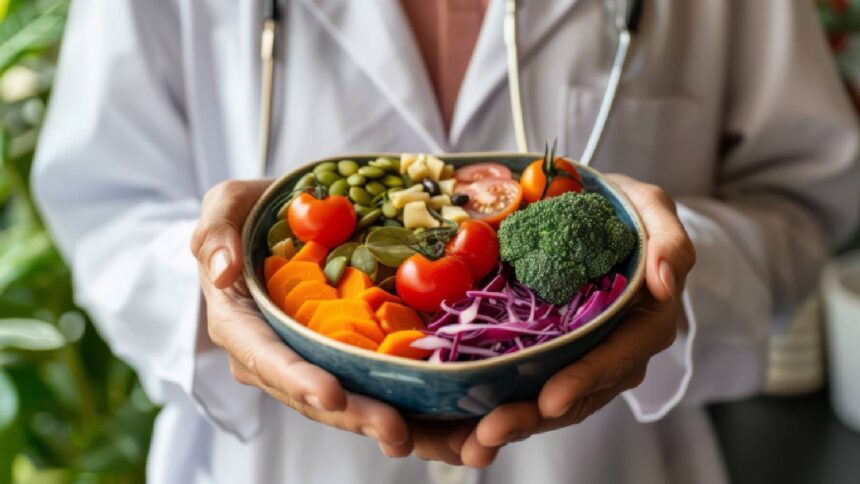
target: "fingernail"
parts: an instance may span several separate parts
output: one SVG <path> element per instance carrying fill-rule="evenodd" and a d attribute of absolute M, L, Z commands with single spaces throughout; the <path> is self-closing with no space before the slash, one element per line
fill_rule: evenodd
<path fill-rule="evenodd" d="M 228 267 L 227 251 L 224 249 L 220 249 L 211 257 L 209 270 L 210 274 L 210 278 L 213 282 L 219 279 L 220 277 Z"/>
<path fill-rule="evenodd" d="M 306 404 L 318 410 L 324 411 L 325 409 L 321 403 L 320 398 L 315 395 L 306 395 L 305 400 Z"/>
<path fill-rule="evenodd" d="M 378 433 L 375 428 L 367 426 L 365 426 L 360 428 L 363 435 L 370 437 L 378 441 L 379 437 Z"/>
<path fill-rule="evenodd" d="M 570 404 L 564 407 L 559 411 L 548 416 L 552 418 L 557 418 L 561 417 L 565 415 L 569 412 L 573 405 L 573 403 Z"/>
<path fill-rule="evenodd" d="M 669 265 L 665 260 L 661 260 L 658 267 L 659 276 L 662 283 L 667 291 L 674 297 L 675 292 L 676 288 L 676 284 L 675 277 Z"/>

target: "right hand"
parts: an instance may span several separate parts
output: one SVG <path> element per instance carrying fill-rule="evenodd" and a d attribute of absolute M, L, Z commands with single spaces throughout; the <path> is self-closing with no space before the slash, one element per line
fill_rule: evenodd
<path fill-rule="evenodd" d="M 305 360 L 289 348 L 263 320 L 242 278 L 242 250 L 240 236 L 241 228 L 253 205 L 271 182 L 267 180 L 227 181 L 212 188 L 204 198 L 198 225 L 192 238 L 191 249 L 199 264 L 201 285 L 206 303 L 208 334 L 212 342 L 227 352 L 232 373 L 239 382 L 258 387 L 276 399 L 307 417 L 327 425 L 374 438 L 389 457 L 404 457 L 412 452 L 413 444 L 407 422 L 394 408 L 381 402 L 344 390 L 333 375 Z"/>

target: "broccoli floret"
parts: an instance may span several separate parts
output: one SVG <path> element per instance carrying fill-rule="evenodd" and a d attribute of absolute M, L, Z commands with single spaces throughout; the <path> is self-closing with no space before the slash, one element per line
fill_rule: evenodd
<path fill-rule="evenodd" d="M 627 258 L 633 248 L 635 241 L 633 231 L 618 219 L 611 204 L 603 196 L 593 193 L 578 194 L 573 191 L 531 204 L 526 208 L 507 217 L 502 223 L 498 232 L 501 259 L 511 264 L 519 281 L 536 292 L 545 301 L 556 304 L 566 304 L 583 283 L 597 278 L 609 272 L 613 266 Z"/>

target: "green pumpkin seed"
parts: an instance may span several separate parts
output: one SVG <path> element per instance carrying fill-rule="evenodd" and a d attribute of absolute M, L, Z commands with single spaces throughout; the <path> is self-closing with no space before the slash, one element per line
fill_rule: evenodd
<path fill-rule="evenodd" d="M 300 190 L 316 186 L 316 178 L 314 173 L 307 173 L 299 179 L 294 188 L 294 190 Z"/>
<path fill-rule="evenodd" d="M 294 235 L 287 221 L 282 219 L 272 225 L 267 235 L 267 241 L 270 250 L 276 244 L 288 238 L 293 238 Z"/>
<path fill-rule="evenodd" d="M 386 187 L 382 183 L 375 181 L 371 181 L 365 185 L 365 189 L 369 194 L 374 196 L 382 194 L 386 191 Z"/>
<path fill-rule="evenodd" d="M 286 219 L 290 204 L 291 204 L 293 197 L 291 197 L 286 201 L 284 202 L 278 211 L 275 217 L 279 220 Z"/>
<path fill-rule="evenodd" d="M 337 285 L 344 273 L 347 265 L 347 258 L 343 256 L 339 256 L 330 259 L 326 264 L 323 272 L 330 285 Z"/>
<path fill-rule="evenodd" d="M 327 187 L 331 186 L 334 182 L 343 178 L 340 175 L 333 171 L 324 171 L 316 175 L 317 181 L 321 184 Z"/>
<path fill-rule="evenodd" d="M 337 163 L 337 170 L 342 176 L 347 177 L 354 174 L 358 171 L 359 167 L 358 163 L 352 160 L 342 160 Z"/>
<path fill-rule="evenodd" d="M 366 182 L 366 178 L 359 174 L 352 174 L 347 179 L 347 183 L 351 186 L 363 186 Z"/>
<path fill-rule="evenodd" d="M 362 217 L 371 211 L 373 209 L 370 207 L 362 204 L 356 203 L 353 204 L 354 210 L 355 210 L 358 217 Z"/>
<path fill-rule="evenodd" d="M 377 168 L 381 169 L 385 171 L 394 171 L 394 164 L 392 163 L 392 159 L 388 158 L 379 158 L 368 162 L 368 165 Z"/>
<path fill-rule="evenodd" d="M 386 175 L 380 180 L 385 186 L 393 188 L 398 188 L 403 186 L 403 180 L 398 176 L 390 174 Z"/>
<path fill-rule="evenodd" d="M 354 251 L 360 244 L 356 242 L 346 242 L 337 247 L 330 252 L 327 257 L 326 262 L 327 263 L 331 261 L 337 257 L 343 257 L 348 260 L 350 260 Z"/>
<path fill-rule="evenodd" d="M 324 172 L 335 172 L 337 169 L 337 163 L 330 161 L 324 162 L 317 165 L 313 168 L 314 173 L 318 176 Z"/>
<path fill-rule="evenodd" d="M 379 209 L 374 209 L 360 219 L 357 225 L 357 229 L 360 230 L 367 228 L 374 224 L 380 219 L 382 215 L 382 211 Z"/>
<path fill-rule="evenodd" d="M 378 271 L 378 263 L 375 257 L 365 245 L 359 245 L 353 253 L 351 258 L 350 265 L 360 270 L 366 274 L 372 279 L 375 279 Z"/>
<path fill-rule="evenodd" d="M 385 174 L 383 170 L 379 168 L 371 166 L 364 166 L 358 169 L 358 174 L 362 175 L 368 178 L 377 178 L 381 177 Z"/>
<path fill-rule="evenodd" d="M 387 199 L 383 204 L 381 209 L 383 214 L 386 218 L 392 219 L 396 217 L 399 211 L 394 207 L 394 203 Z"/>
<path fill-rule="evenodd" d="M 329 194 L 334 195 L 338 195 L 347 196 L 350 188 L 346 180 L 341 178 L 332 183 L 328 190 Z"/>
<path fill-rule="evenodd" d="M 387 193 L 383 192 L 375 195 L 373 197 L 371 205 L 373 207 L 380 207 L 386 194 Z"/>
<path fill-rule="evenodd" d="M 355 203 L 367 206 L 371 205 L 372 201 L 371 195 L 363 188 L 354 186 L 349 189 L 349 196 Z"/>

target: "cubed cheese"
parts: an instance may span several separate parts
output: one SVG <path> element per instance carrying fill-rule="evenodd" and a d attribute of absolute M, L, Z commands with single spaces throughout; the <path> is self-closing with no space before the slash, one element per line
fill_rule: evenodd
<path fill-rule="evenodd" d="M 459 224 L 460 223 L 470 218 L 468 214 L 462 207 L 456 206 L 444 206 L 441 210 L 441 216 L 446 219 L 450 220 Z"/>
<path fill-rule="evenodd" d="M 413 201 L 406 204 L 403 214 L 403 219 L 404 227 L 411 230 L 418 228 L 434 228 L 439 226 L 440 222 L 431 215 L 424 201 Z"/>

